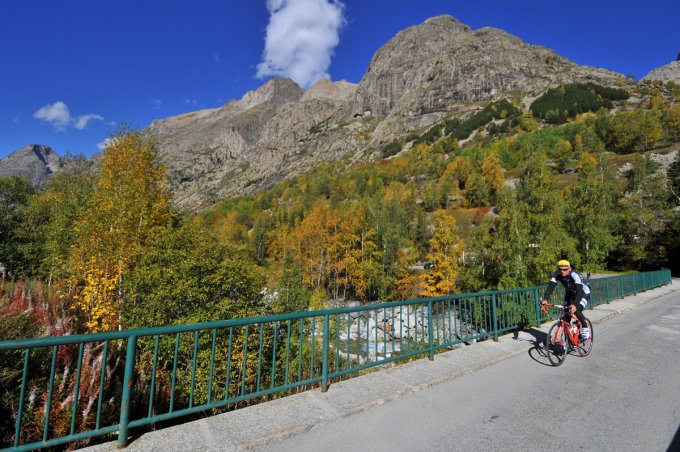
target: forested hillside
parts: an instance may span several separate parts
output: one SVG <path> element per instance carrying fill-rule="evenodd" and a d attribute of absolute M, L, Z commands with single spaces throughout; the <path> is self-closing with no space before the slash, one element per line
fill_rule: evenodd
<path fill-rule="evenodd" d="M 680 88 L 673 83 L 643 83 L 632 93 L 589 85 L 560 86 L 535 100 L 527 112 L 508 98 L 488 105 L 467 117 L 450 117 L 422 132 L 396 141 L 383 150 L 384 161 L 352 165 L 347 159 L 321 164 L 314 170 L 255 195 L 232 198 L 197 216 L 183 216 L 172 210 L 163 167 L 158 165 L 154 145 L 135 132 L 122 133 L 106 151 L 99 172 L 86 161 L 73 161 L 42 190 L 34 193 L 25 179 L 15 177 L 0 179 L 1 238 L 0 260 L 6 267 L 2 291 L 3 321 L 22 310 L 12 307 L 16 300 L 37 297 L 50 307 L 30 334 L 38 336 L 46 325 L 81 332 L 208 320 L 324 307 L 332 300 L 394 300 L 544 283 L 555 261 L 566 256 L 583 272 L 648 269 L 671 264 L 669 257 L 678 251 L 680 146 Z M 650 155 L 676 155 L 670 166 L 657 163 Z"/>

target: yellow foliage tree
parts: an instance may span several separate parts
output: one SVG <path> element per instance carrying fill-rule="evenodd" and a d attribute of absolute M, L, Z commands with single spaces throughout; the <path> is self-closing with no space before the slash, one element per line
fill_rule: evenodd
<path fill-rule="evenodd" d="M 458 156 L 453 159 L 453 161 L 447 165 L 444 176 L 454 178 L 457 182 L 460 189 L 464 188 L 468 178 L 471 174 L 473 170 L 473 164 L 471 158 L 464 156 Z"/>
<path fill-rule="evenodd" d="M 409 268 L 415 264 L 417 257 L 417 253 L 414 246 L 410 246 L 397 251 L 397 262 L 398 264 L 396 274 L 396 288 L 398 299 L 403 300 L 414 298 L 417 295 L 421 285 L 420 276 L 416 274 Z"/>
<path fill-rule="evenodd" d="M 248 233 L 247 227 L 238 221 L 238 212 L 229 212 L 224 218 L 220 219 L 219 224 L 216 229 L 221 240 L 225 243 L 243 243 L 247 241 Z"/>
<path fill-rule="evenodd" d="M 455 218 L 446 211 L 440 210 L 434 213 L 434 223 L 435 229 L 433 237 L 429 242 L 430 246 L 430 252 L 427 256 L 428 261 L 432 262 L 435 266 L 430 270 L 422 275 L 420 295 L 427 297 L 433 297 L 447 295 L 456 289 L 456 281 L 459 271 L 459 260 L 463 247 L 463 242 L 459 237 Z"/>
<path fill-rule="evenodd" d="M 358 297 L 366 298 L 371 287 L 372 277 L 380 269 L 382 254 L 377 247 L 375 230 L 371 227 L 366 219 L 365 207 L 348 204 L 336 210 L 338 218 L 338 227 L 332 241 L 337 244 L 338 264 L 337 268 L 338 274 L 346 276 L 339 281 L 345 291 L 352 290 Z"/>
<path fill-rule="evenodd" d="M 142 248 L 160 234 L 163 228 L 168 227 L 173 217 L 173 212 L 170 205 L 164 168 L 156 164 L 155 144 L 145 141 L 137 131 L 116 135 L 104 151 L 96 189 L 90 203 L 75 224 L 76 241 L 69 255 L 69 265 L 72 284 L 77 288 L 76 307 L 85 313 L 87 327 L 92 331 L 103 331 L 116 328 L 119 324 L 123 276 L 134 262 Z"/>
<path fill-rule="evenodd" d="M 503 187 L 505 182 L 502 165 L 497 153 L 494 149 L 485 157 L 482 163 L 482 173 L 483 177 L 492 189 L 492 195 L 494 199 Z"/>

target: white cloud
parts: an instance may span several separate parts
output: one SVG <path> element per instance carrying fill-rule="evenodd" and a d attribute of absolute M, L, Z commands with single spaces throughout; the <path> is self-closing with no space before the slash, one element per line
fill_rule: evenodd
<path fill-rule="evenodd" d="M 158 110 L 161 108 L 162 104 L 162 100 L 154 98 L 153 97 L 152 102 L 154 110 Z"/>
<path fill-rule="evenodd" d="M 71 120 L 70 112 L 67 105 L 61 101 L 58 101 L 53 104 L 47 104 L 34 113 L 33 117 L 50 124 L 54 127 L 55 131 L 64 131 Z"/>
<path fill-rule="evenodd" d="M 65 131 L 69 125 L 79 130 L 83 130 L 91 120 L 105 120 L 100 114 L 89 114 L 83 115 L 73 118 L 70 113 L 69 108 L 63 101 L 58 101 L 53 104 L 47 104 L 34 113 L 33 117 L 49 124 L 52 125 L 55 131 L 60 132 Z"/>
<path fill-rule="evenodd" d="M 101 151 L 102 151 L 112 143 L 112 139 L 111 138 L 107 138 L 101 142 L 97 144 L 97 148 Z"/>
<path fill-rule="evenodd" d="M 94 120 L 104 120 L 104 119 L 101 115 L 95 114 L 86 114 L 88 115 L 83 115 L 78 117 L 78 118 L 75 122 L 74 127 L 79 130 L 83 130 L 87 125 L 89 121 Z"/>
<path fill-rule="evenodd" d="M 262 61 L 257 68 L 257 77 L 280 76 L 291 78 L 305 89 L 320 79 L 329 77 L 326 72 L 330 64 L 333 51 L 339 42 L 339 31 L 346 22 L 343 15 L 344 6 L 339 0 L 267 0 L 267 7 L 270 13 L 270 20 L 266 30 L 265 47 Z"/>

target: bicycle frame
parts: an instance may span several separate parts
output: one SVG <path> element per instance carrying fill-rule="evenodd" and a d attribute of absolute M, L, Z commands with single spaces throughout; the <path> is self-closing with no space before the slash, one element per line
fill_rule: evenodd
<path fill-rule="evenodd" d="M 565 336 L 570 340 L 571 345 L 578 345 L 579 340 L 580 336 L 580 328 L 578 328 L 573 332 L 570 324 L 567 324 L 566 320 L 562 317 L 559 321 L 561 325 L 557 332 L 559 333 L 561 329 L 565 332 Z M 576 318 L 575 317 L 572 313 L 572 318 Z"/>
<path fill-rule="evenodd" d="M 552 306 L 556 307 L 561 310 L 560 319 L 557 321 L 560 322 L 560 326 L 556 332 L 564 331 L 566 336 L 569 340 L 572 345 L 577 345 L 579 341 L 580 331 L 582 325 L 580 321 L 573 313 L 569 312 L 571 319 L 576 321 L 579 326 L 573 334 L 570 327 L 569 329 L 570 324 L 567 324 L 565 317 L 566 310 L 564 305 L 557 305 L 549 303 L 544 306 Z M 548 312 L 542 307 L 541 309 L 545 312 Z"/>

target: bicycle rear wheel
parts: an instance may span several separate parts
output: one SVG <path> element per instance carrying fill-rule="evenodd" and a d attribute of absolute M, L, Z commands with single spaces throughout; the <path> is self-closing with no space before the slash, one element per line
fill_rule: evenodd
<path fill-rule="evenodd" d="M 593 335 L 593 329 L 592 324 L 590 320 L 586 318 L 586 322 L 588 327 L 590 331 L 589 339 L 584 341 L 580 339 L 578 344 L 576 348 L 579 355 L 583 357 L 588 355 L 592 349 Z"/>
<path fill-rule="evenodd" d="M 545 349 L 549 360 L 553 366 L 559 366 L 564 362 L 568 349 L 568 341 L 565 335 L 565 332 L 560 320 L 552 325 L 548 332 L 545 343 Z"/>

